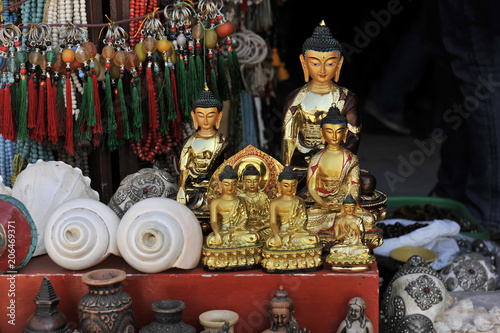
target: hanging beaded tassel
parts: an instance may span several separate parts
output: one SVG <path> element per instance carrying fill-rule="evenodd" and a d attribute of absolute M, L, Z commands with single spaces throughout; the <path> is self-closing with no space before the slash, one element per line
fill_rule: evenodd
<path fill-rule="evenodd" d="M 112 65 L 111 60 L 114 56 L 114 50 L 112 44 L 112 40 L 108 39 L 107 40 L 108 45 L 104 46 L 102 53 L 106 60 L 105 69 L 106 67 L 105 78 L 105 85 L 102 86 L 105 92 L 105 99 L 104 103 L 105 107 L 105 117 L 107 125 L 106 129 L 105 134 L 107 138 L 106 143 L 107 149 L 111 150 L 115 150 L 118 146 L 117 135 L 116 136 L 117 125 L 114 110 L 113 112 L 113 107 L 112 90 L 110 74 L 109 72 Z"/>

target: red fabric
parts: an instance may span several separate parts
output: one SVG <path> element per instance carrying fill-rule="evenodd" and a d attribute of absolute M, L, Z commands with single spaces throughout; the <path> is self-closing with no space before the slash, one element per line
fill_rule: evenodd
<path fill-rule="evenodd" d="M 71 82 L 69 73 L 68 72 L 66 82 L 66 117 L 65 140 L 65 149 L 68 154 L 74 155 L 73 129 L 73 114 L 72 103 L 71 86 Z"/>

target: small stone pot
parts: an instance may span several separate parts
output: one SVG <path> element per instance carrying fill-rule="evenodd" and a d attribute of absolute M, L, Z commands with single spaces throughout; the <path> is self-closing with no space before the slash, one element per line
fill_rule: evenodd
<path fill-rule="evenodd" d="M 88 285 L 89 291 L 80 301 L 78 306 L 79 314 L 79 323 L 81 333 L 135 333 L 135 318 L 132 307 L 132 300 L 129 294 L 122 290 L 120 283 L 126 279 L 126 272 L 116 269 L 101 269 L 89 272 L 83 275 L 82 281 Z"/>
<path fill-rule="evenodd" d="M 228 310 L 213 310 L 202 313 L 199 317 L 199 321 L 206 331 L 216 332 L 221 329 L 225 322 L 229 323 L 230 328 L 229 332 L 234 333 L 234 327 L 236 323 L 237 323 L 239 319 L 239 315 L 235 312 Z"/>
<path fill-rule="evenodd" d="M 155 317 L 155 321 L 147 326 L 140 329 L 139 333 L 196 333 L 196 329 L 182 321 L 182 313 L 185 308 L 185 304 L 181 301 L 177 300 L 161 300 L 153 303 L 152 307 Z"/>

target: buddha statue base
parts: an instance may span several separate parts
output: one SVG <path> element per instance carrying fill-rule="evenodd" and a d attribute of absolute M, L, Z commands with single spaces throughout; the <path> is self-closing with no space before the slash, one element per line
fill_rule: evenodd
<path fill-rule="evenodd" d="M 256 268 L 260 266 L 262 249 L 262 245 L 237 248 L 210 248 L 205 245 L 204 244 L 202 254 L 203 254 L 202 263 L 205 268 L 211 270 L 243 270 Z"/>
<path fill-rule="evenodd" d="M 356 272 L 365 271 L 369 269 L 370 264 L 372 264 L 375 260 L 374 256 L 370 255 L 360 258 L 352 257 L 338 256 L 331 254 L 326 258 L 326 262 L 331 265 L 331 270 L 338 272 Z"/>
<path fill-rule="evenodd" d="M 315 271 L 321 269 L 323 264 L 321 259 L 322 249 L 322 245 L 314 248 L 299 250 L 273 250 L 266 247 L 262 250 L 262 267 L 264 271 L 269 273 L 292 272 L 306 272 Z"/>

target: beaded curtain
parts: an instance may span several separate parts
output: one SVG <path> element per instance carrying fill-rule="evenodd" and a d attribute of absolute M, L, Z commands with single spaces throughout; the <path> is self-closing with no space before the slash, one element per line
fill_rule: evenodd
<path fill-rule="evenodd" d="M 0 67 L 3 71 L 0 83 L 0 173 L 6 186 L 12 185 L 16 175 L 29 163 L 34 163 L 37 159 L 50 160 L 58 159 L 79 167 L 88 175 L 88 154 L 92 148 L 114 150 L 127 144 L 141 160 L 153 164 L 159 158 L 172 153 L 189 131 L 191 106 L 206 84 L 220 100 L 238 100 L 248 83 L 244 82 L 236 49 L 242 48 L 241 42 L 232 36 L 234 26 L 227 20 L 222 0 L 202 0 L 196 5 L 190 1 L 174 3 L 159 11 L 157 0 L 130 0 L 130 18 L 98 25 L 103 27 L 97 47 L 88 38 L 86 0 L 24 0 L 9 8 L 9 1 L 2 0 L 3 8 L 2 16 L 4 24 L 0 28 Z M 244 110 L 253 110 L 251 97 L 244 95 Z M 128 33 L 119 26 L 126 21 L 131 22 Z M 247 112 L 242 118 L 251 120 L 252 115 Z M 266 57 L 259 52 L 260 63 Z M 253 51 L 251 58 L 256 59 Z"/>

